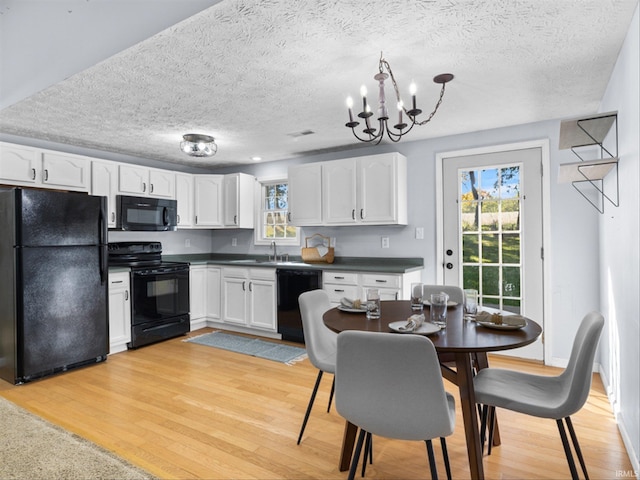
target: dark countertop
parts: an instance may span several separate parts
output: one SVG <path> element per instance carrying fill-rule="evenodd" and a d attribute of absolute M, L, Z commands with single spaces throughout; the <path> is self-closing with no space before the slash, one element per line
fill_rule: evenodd
<path fill-rule="evenodd" d="M 360 272 L 397 273 L 402 274 L 423 269 L 424 263 L 423 258 L 395 258 L 373 257 L 336 257 L 333 264 L 321 263 L 310 264 L 302 262 L 301 257 L 290 256 L 289 262 L 269 262 L 267 256 L 223 254 L 178 254 L 174 255 L 163 255 L 162 260 L 169 261 L 185 262 L 195 265 L 204 265 L 208 264 L 225 266 L 246 267 L 281 268 L 302 269 L 352 271 Z"/>

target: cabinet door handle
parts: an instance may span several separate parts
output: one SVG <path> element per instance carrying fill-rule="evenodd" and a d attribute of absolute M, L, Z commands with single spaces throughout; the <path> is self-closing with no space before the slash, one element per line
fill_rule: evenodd
<path fill-rule="evenodd" d="M 198 218 L 196 214 L 195 219 L 195 224 L 198 224 Z"/>
<path fill-rule="evenodd" d="M 380 283 L 386 283 L 387 281 L 388 280 L 376 279 L 375 282 Z"/>
<path fill-rule="evenodd" d="M 32 180 L 35 180 L 36 178 L 36 169 L 34 168 L 30 169 L 32 170 Z"/>
<path fill-rule="evenodd" d="M 119 284 L 124 282 L 121 280 L 115 280 L 110 283 L 115 284 Z"/>
<path fill-rule="evenodd" d="M 152 184 L 150 184 L 150 193 L 153 193 L 154 189 L 154 185 Z"/>
<path fill-rule="evenodd" d="M 360 218 L 362 219 L 366 218 L 364 216 L 364 209 L 361 209 L 360 212 Z"/>
<path fill-rule="evenodd" d="M 249 282 L 249 291 L 252 292 L 252 282 Z"/>
<path fill-rule="evenodd" d="M 146 183 L 143 182 L 143 187 L 142 191 L 145 192 L 146 192 Z"/>
<path fill-rule="evenodd" d="M 353 209 L 352 212 L 352 218 L 354 221 L 356 217 L 355 216 L 355 209 Z"/>
<path fill-rule="evenodd" d="M 334 292 L 342 293 L 345 291 L 342 289 L 334 289 Z"/>
<path fill-rule="evenodd" d="M 338 280 L 342 280 L 346 277 L 340 276 L 335 276 L 334 279 Z"/>
<path fill-rule="evenodd" d="M 234 225 L 237 225 L 237 215 L 234 215 Z"/>
<path fill-rule="evenodd" d="M 44 172 L 44 181 L 48 181 L 48 169 L 45 169 Z"/>
<path fill-rule="evenodd" d="M 243 281 L 242 283 L 242 287 L 243 291 L 246 291 L 246 281 Z"/>
<path fill-rule="evenodd" d="M 129 299 L 129 294 L 128 290 L 125 290 L 125 301 L 128 301 Z"/>
<path fill-rule="evenodd" d="M 181 215 L 177 214 L 177 222 L 179 225 L 180 221 L 180 216 Z"/>
<path fill-rule="evenodd" d="M 287 218 L 288 222 L 291 222 L 291 214 L 290 210 L 287 214 Z"/>
<path fill-rule="evenodd" d="M 111 212 L 111 221 L 114 222 L 115 220 L 115 212 Z"/>

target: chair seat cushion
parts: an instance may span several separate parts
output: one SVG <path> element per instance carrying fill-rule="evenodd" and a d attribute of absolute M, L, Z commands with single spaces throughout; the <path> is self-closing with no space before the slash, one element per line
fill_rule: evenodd
<path fill-rule="evenodd" d="M 563 418 L 576 412 L 570 405 L 568 401 L 570 393 L 567 382 L 563 382 L 561 377 L 548 377 L 495 368 L 488 368 L 480 371 L 474 379 L 474 385 L 477 403 L 504 408 L 537 417 L 556 419 Z"/>

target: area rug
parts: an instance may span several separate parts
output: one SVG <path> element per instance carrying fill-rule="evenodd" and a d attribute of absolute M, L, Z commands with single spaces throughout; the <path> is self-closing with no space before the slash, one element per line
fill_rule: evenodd
<path fill-rule="evenodd" d="M 93 443 L 82 438 L 30 413 L 0 396 L 0 479 L 67 479 L 71 480 L 108 479 L 151 479 L 156 478 L 147 472 L 128 463 L 124 460 Z"/>
<path fill-rule="evenodd" d="M 201 335 L 184 340 L 185 341 L 218 348 L 244 354 L 266 359 L 290 365 L 306 358 L 306 350 L 303 348 L 286 345 L 243 336 L 230 334 L 218 331 L 213 332 Z"/>

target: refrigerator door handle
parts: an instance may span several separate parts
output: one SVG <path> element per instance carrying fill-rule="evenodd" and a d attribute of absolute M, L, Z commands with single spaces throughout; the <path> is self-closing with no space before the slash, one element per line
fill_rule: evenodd
<path fill-rule="evenodd" d="M 107 230 L 104 203 L 104 199 L 99 214 L 99 246 L 100 250 L 99 255 L 99 264 L 101 284 L 105 283 L 107 279 L 108 257 L 108 249 Z"/>

